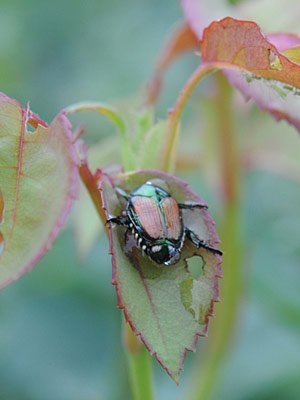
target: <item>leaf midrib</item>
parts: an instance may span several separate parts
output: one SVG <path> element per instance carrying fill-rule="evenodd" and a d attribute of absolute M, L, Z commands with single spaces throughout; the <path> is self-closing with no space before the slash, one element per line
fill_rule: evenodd
<path fill-rule="evenodd" d="M 6 244 L 3 256 L 3 259 L 7 250 L 12 237 L 16 221 L 18 204 L 20 188 L 20 181 L 22 169 L 23 154 L 24 146 L 25 124 L 26 113 L 22 108 L 21 110 L 22 116 L 18 147 L 18 152 L 17 159 L 18 161 L 16 169 L 15 189 L 14 202 L 12 210 L 11 225 L 6 242 Z"/>

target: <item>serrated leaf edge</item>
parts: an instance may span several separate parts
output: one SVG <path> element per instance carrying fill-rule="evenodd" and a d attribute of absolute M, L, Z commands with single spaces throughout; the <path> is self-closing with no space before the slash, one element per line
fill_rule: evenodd
<path fill-rule="evenodd" d="M 123 305 L 118 284 L 115 278 L 116 270 L 116 259 L 112 247 L 113 239 L 112 229 L 109 225 L 109 253 L 112 258 L 112 285 L 116 287 L 117 301 L 117 307 L 123 311 L 125 319 L 126 319 L 135 335 L 142 341 L 152 356 L 154 356 L 163 368 L 175 382 L 178 386 L 179 382 L 179 376 L 182 370 L 187 351 L 195 352 L 196 350 L 199 336 L 203 337 L 207 337 L 209 318 L 214 315 L 214 303 L 220 301 L 219 294 L 219 285 L 218 281 L 222 276 L 222 271 L 221 266 L 222 262 L 222 258 L 218 256 L 219 261 L 214 267 L 214 295 L 210 303 L 210 308 L 206 317 L 204 330 L 202 334 L 196 333 L 193 338 L 192 342 L 189 346 L 185 347 L 181 355 L 178 369 L 175 373 L 166 366 L 158 355 L 153 349 L 150 344 L 144 336 L 143 333 L 138 331 L 135 327 L 129 314 L 127 313 L 125 305 Z M 99 184 L 99 189 L 101 193 L 103 208 L 107 214 L 106 201 L 103 194 L 102 185 L 102 180 Z M 181 179 L 176 177 L 176 181 L 181 185 L 188 189 L 189 185 Z M 103 174 L 103 179 L 106 179 L 110 185 L 114 186 L 113 180 L 106 174 Z M 206 223 L 214 225 L 216 224 L 214 222 L 207 212 L 206 214 Z M 220 243 L 220 241 L 216 235 L 212 244 L 216 245 Z M 154 170 L 140 170 L 135 172 L 137 173 L 142 171 L 151 173 L 158 172 Z M 160 175 L 168 177 L 169 174 L 159 171 Z M 184 261 L 187 268 L 186 260 Z"/>

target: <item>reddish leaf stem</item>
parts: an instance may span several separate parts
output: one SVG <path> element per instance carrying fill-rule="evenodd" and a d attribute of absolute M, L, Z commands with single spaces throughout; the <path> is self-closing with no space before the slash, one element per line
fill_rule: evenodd
<path fill-rule="evenodd" d="M 174 60 L 185 52 L 191 51 L 194 49 L 198 49 L 199 45 L 199 40 L 196 35 L 187 22 L 183 22 L 177 27 L 176 27 L 168 41 L 163 51 L 159 57 L 154 70 L 154 74 L 151 80 L 148 85 L 147 90 L 146 97 L 146 104 L 150 106 L 155 105 L 158 99 L 161 89 L 164 74 L 170 65 Z"/>
<path fill-rule="evenodd" d="M 108 228 L 106 222 L 106 216 L 103 207 L 101 195 L 100 191 L 98 187 L 97 181 L 95 177 L 91 172 L 86 162 L 85 161 L 80 165 L 79 170 L 79 174 L 81 179 L 89 193 L 95 207 L 99 215 L 102 222 L 107 235 L 108 237 Z"/>
<path fill-rule="evenodd" d="M 167 172 L 171 172 L 175 153 L 178 136 L 178 129 L 181 116 L 182 113 L 187 101 L 195 88 L 201 80 L 215 69 L 215 66 L 211 64 L 202 64 L 192 75 L 181 92 L 176 103 L 174 108 L 169 112 L 169 116 L 167 132 L 166 148 L 164 149 L 163 166 L 163 170 Z"/>

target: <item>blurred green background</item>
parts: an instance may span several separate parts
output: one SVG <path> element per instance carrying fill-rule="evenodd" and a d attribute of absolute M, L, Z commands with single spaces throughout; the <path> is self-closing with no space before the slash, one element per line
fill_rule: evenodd
<path fill-rule="evenodd" d="M 107 240 L 102 234 L 86 259 L 79 258 L 72 219 L 61 233 L 53 248 L 32 272 L 2 291 L 0 295 L 0 400 L 118 400 L 131 398 L 121 335 L 121 313 L 116 308 L 115 290 L 111 284 L 111 269 Z M 32 109 L 48 122 L 60 109 L 72 103 L 85 100 L 108 101 L 132 96 L 141 89 L 151 74 L 157 54 L 171 29 L 182 16 L 179 3 L 154 0 L 70 1 L 2 1 L 0 3 L 0 90 L 24 103 L 30 100 Z M 230 351 L 222 371 L 222 378 L 216 388 L 216 400 L 295 400 L 300 398 L 300 213 L 300 184 L 271 173 L 258 171 L 247 175 L 243 189 L 243 203 L 244 237 L 246 245 L 246 274 L 238 322 Z M 176 386 L 154 361 L 157 399 L 184 399 L 190 383 L 191 373 L 200 354 L 188 354 L 180 386 Z M 158 114 L 164 116 L 168 108 L 173 105 L 179 91 L 199 60 L 195 56 L 189 55 L 175 64 L 168 75 Z M 241 141 L 250 130 L 254 120 L 256 130 L 277 129 L 280 135 L 294 140 L 296 134 L 284 123 L 276 124 L 255 109 L 243 114 L 248 120 L 246 130 L 244 121 L 238 119 L 237 129 L 241 131 Z M 212 214 L 217 218 L 219 203 L 206 180 L 197 171 L 181 174 L 203 197 L 210 201 Z M 90 130 L 90 139 L 94 141 L 112 133 L 108 124 L 97 117 L 86 117 Z M 201 100 L 202 92 L 198 90 L 195 101 Z"/>

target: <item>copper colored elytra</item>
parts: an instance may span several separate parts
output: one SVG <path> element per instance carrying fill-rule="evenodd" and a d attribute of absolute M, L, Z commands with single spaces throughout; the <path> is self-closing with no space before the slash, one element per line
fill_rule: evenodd
<path fill-rule="evenodd" d="M 120 188 L 116 188 L 117 192 L 127 201 L 126 207 L 121 216 L 115 217 L 111 217 L 108 222 L 115 223 L 123 226 L 127 228 L 126 232 L 130 231 L 134 236 L 137 246 L 153 261 L 157 264 L 163 264 L 167 266 L 175 264 L 180 260 L 181 252 L 185 239 L 189 239 L 197 248 L 201 247 L 216 254 L 222 255 L 221 251 L 212 247 L 207 243 L 202 240 L 191 230 L 183 224 L 182 213 L 182 209 L 208 208 L 202 204 L 178 203 L 170 194 L 170 193 L 158 185 L 148 181 L 135 189 L 129 194 Z"/>

